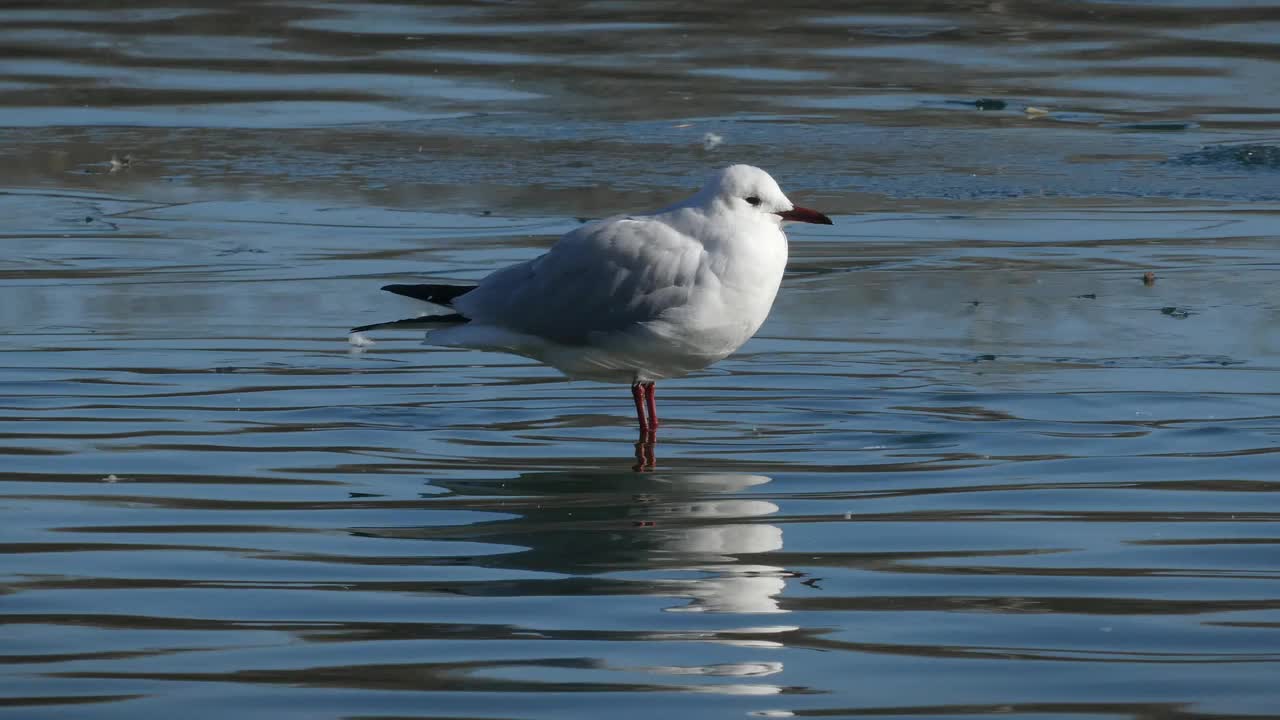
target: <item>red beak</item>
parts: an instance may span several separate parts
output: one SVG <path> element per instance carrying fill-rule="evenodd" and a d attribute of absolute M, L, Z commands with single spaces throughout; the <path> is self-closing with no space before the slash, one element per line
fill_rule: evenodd
<path fill-rule="evenodd" d="M 791 210 L 777 213 L 784 220 L 820 224 L 832 225 L 833 223 L 829 217 L 817 211 L 799 206 L 794 206 Z"/>

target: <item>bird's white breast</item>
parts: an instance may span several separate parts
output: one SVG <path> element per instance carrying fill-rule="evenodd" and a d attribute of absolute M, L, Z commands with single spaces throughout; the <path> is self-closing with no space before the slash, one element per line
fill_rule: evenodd
<path fill-rule="evenodd" d="M 752 337 L 767 318 L 779 287 L 787 260 L 787 242 L 781 228 L 771 223 L 755 223 L 743 227 L 738 224 L 725 224 L 725 231 L 702 237 L 704 251 L 694 285 L 687 303 L 663 314 L 659 324 L 666 324 L 663 332 L 685 346 L 696 349 L 698 353 L 717 359 L 727 356 Z"/>

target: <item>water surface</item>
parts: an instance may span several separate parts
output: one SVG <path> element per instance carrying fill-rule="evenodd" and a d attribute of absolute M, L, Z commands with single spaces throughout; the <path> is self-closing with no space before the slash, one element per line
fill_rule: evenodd
<path fill-rule="evenodd" d="M 782 717 L 1264 718 L 1276 714 L 1280 635 L 1276 471 L 1280 446 L 1280 207 L 1279 4 L 1258 2 L 1044 2 L 869 4 L 861 9 L 627 2 L 590 4 L 156 3 L 125 11 L 79 2 L 0 8 L 0 279 L 1 713 L 19 717 L 527 718 Z M 711 169 L 740 160 L 767 167 L 797 201 L 832 214 L 835 226 L 792 228 L 791 269 L 769 322 L 739 354 L 696 376 L 660 384 L 664 424 L 652 466 L 639 471 L 628 389 L 566 380 L 526 359 L 422 345 L 412 333 L 384 333 L 365 349 L 348 346 L 345 328 L 412 311 L 411 302 L 376 291 L 385 281 L 479 278 L 498 265 L 531 257 L 586 219 L 661 206 L 690 192 Z"/>

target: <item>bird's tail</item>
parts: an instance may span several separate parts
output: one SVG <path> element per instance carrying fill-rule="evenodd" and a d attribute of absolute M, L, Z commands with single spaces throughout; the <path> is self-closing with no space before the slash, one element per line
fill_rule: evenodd
<path fill-rule="evenodd" d="M 469 319 L 460 314 L 455 313 L 446 315 L 429 315 L 371 324 L 352 328 L 349 332 L 353 333 L 364 332 L 375 329 L 392 328 L 415 328 L 463 323 L 467 323 Z"/>
<path fill-rule="evenodd" d="M 458 297 L 474 289 L 476 285 L 408 284 L 390 284 L 382 287 L 382 290 L 408 297 L 447 307 L 452 306 L 453 301 Z"/>

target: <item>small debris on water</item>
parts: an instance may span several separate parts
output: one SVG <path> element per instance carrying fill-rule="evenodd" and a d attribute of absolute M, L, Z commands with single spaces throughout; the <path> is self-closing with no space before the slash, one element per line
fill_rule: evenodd
<path fill-rule="evenodd" d="M 1190 310 L 1173 306 L 1161 307 L 1162 314 L 1178 319 L 1184 319 L 1188 317 L 1192 314 Z"/>
<path fill-rule="evenodd" d="M 1024 111 L 1028 118 L 1032 118 L 1032 119 L 1048 115 L 1050 111 L 1048 109 L 1032 106 L 1026 106 Z"/>
<path fill-rule="evenodd" d="M 974 106 L 981 111 L 1005 110 L 1008 104 L 1002 100 L 990 98 L 980 98 L 974 102 Z"/>
<path fill-rule="evenodd" d="M 1195 122 L 1173 121 L 1158 121 L 1154 122 L 1140 122 L 1112 123 L 1104 124 L 1103 127 L 1113 129 L 1148 132 L 1177 132 L 1195 129 L 1199 126 Z"/>
<path fill-rule="evenodd" d="M 1156 275 L 1150 271 L 1146 271 L 1141 279 L 1144 285 L 1149 286 L 1153 285 L 1156 280 Z"/>
<path fill-rule="evenodd" d="M 1183 165 L 1215 165 L 1256 169 L 1273 169 L 1280 168 L 1280 145 L 1272 143 L 1227 144 L 1205 145 L 1199 150 L 1172 158 L 1167 162 Z"/>
<path fill-rule="evenodd" d="M 263 254 L 267 252 L 259 248 L 255 248 L 243 243 L 236 245 L 217 252 L 217 256 L 227 256 L 245 253 L 258 254 Z"/>
<path fill-rule="evenodd" d="M 708 132 L 703 135 L 702 143 L 704 150 L 710 151 L 722 144 L 724 140 L 722 136 L 712 132 Z"/>
<path fill-rule="evenodd" d="M 1087 293 L 1085 294 L 1077 295 L 1076 298 L 1081 299 L 1096 299 L 1097 297 L 1096 293 Z"/>
<path fill-rule="evenodd" d="M 109 173 L 116 173 L 129 168 L 132 166 L 133 159 L 131 155 L 127 154 L 122 157 L 113 155 L 109 162 Z"/>

